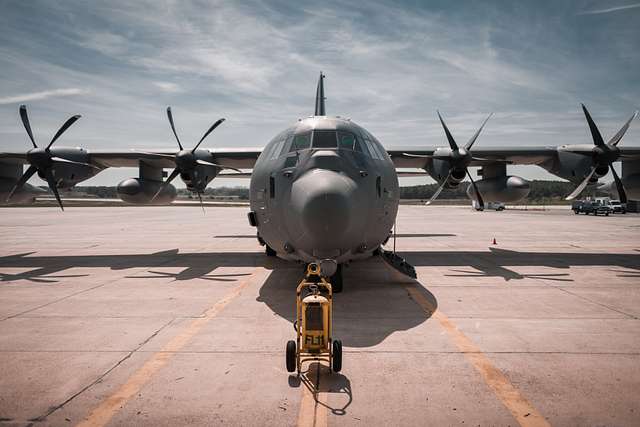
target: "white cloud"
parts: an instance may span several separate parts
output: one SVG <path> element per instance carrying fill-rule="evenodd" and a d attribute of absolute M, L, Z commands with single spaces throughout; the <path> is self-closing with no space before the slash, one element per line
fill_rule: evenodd
<path fill-rule="evenodd" d="M 86 90 L 77 88 L 70 88 L 66 89 L 57 89 L 39 92 L 27 93 L 5 97 L 0 98 L 0 104 L 10 104 L 31 101 L 42 100 L 53 97 L 60 97 L 84 95 L 90 92 Z"/>
<path fill-rule="evenodd" d="M 182 90 L 180 86 L 174 83 L 169 82 L 157 81 L 152 83 L 163 91 L 170 93 L 176 93 L 181 91 Z"/>
<path fill-rule="evenodd" d="M 593 10 L 585 11 L 578 13 L 578 15 L 587 15 L 602 14 L 614 12 L 618 11 L 631 9 L 638 8 L 640 7 L 640 3 L 636 3 L 634 4 L 626 5 L 608 8 L 602 9 Z"/>
<path fill-rule="evenodd" d="M 85 38 L 77 42 L 78 45 L 86 48 L 91 49 L 106 55 L 120 55 L 125 53 L 128 49 L 129 44 L 127 39 L 121 35 L 108 32 L 98 31 L 100 32 L 87 32 Z"/>

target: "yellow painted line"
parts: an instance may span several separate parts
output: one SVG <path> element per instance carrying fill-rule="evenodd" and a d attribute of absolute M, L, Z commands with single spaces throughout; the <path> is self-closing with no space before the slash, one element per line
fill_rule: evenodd
<path fill-rule="evenodd" d="M 327 393 L 321 389 L 320 384 L 322 377 L 329 373 L 329 368 L 319 363 L 314 362 L 309 365 L 309 371 L 301 375 L 302 396 L 299 410 L 297 427 L 323 427 L 327 426 Z"/>
<path fill-rule="evenodd" d="M 510 412 L 522 427 L 546 427 L 551 426 L 545 419 L 509 380 L 469 338 L 461 332 L 451 320 L 440 311 L 435 309 L 431 303 L 417 287 L 414 285 L 405 287 L 412 298 L 432 317 L 436 319 L 445 330 L 458 348 L 472 365 L 480 374 L 485 382 Z"/>
<path fill-rule="evenodd" d="M 174 354 L 187 344 L 208 322 L 214 318 L 229 304 L 241 294 L 243 290 L 253 283 L 265 279 L 266 270 L 262 268 L 256 268 L 247 279 L 239 284 L 222 299 L 207 310 L 202 317 L 195 319 L 178 335 L 172 339 L 158 352 L 152 355 L 139 370 L 138 370 L 114 393 L 105 400 L 88 415 L 78 426 L 85 427 L 105 426 L 119 410 L 123 408 L 132 396 L 136 395 L 139 391 L 163 366 L 167 364 Z"/>

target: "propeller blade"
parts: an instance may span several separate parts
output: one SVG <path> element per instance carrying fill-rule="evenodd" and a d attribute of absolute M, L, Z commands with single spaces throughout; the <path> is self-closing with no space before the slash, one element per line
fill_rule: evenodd
<path fill-rule="evenodd" d="M 581 104 L 582 108 L 590 129 L 592 135 L 593 141 L 595 146 L 601 146 L 605 145 L 605 144 L 599 130 L 598 129 L 591 116 L 584 104 Z"/>
<path fill-rule="evenodd" d="M 180 150 L 183 150 L 183 147 L 178 137 L 177 133 L 175 129 L 173 118 L 171 110 L 171 107 L 167 107 L 167 115 L 173 132 L 179 146 Z"/>
<path fill-rule="evenodd" d="M 489 119 L 492 117 L 493 113 L 490 113 L 486 119 L 484 121 L 480 127 L 472 137 L 467 143 L 465 146 L 465 149 L 470 149 L 473 145 Z"/>
<path fill-rule="evenodd" d="M 628 129 L 630 125 L 631 122 L 635 119 L 638 114 L 638 111 L 635 111 L 631 117 L 622 127 L 606 144 L 616 146 L 620 141 Z"/>
<path fill-rule="evenodd" d="M 196 163 L 201 165 L 205 165 L 217 167 L 223 169 L 228 169 L 236 171 L 240 173 L 242 173 L 242 171 L 241 170 L 236 168 L 223 165 L 209 162 L 202 160 L 196 160 Z"/>
<path fill-rule="evenodd" d="M 45 170 L 45 177 L 49 187 L 53 193 L 62 211 L 64 211 L 64 208 L 59 194 L 55 180 L 52 173 L 52 171 L 50 168 Z"/>
<path fill-rule="evenodd" d="M 66 163 L 73 164 L 81 166 L 91 167 L 96 169 L 100 169 L 99 167 L 89 163 L 86 163 L 73 161 L 59 157 L 51 157 L 52 162 L 53 161 Z"/>
<path fill-rule="evenodd" d="M 446 178 L 438 188 L 426 204 L 427 205 L 429 205 L 437 198 L 444 188 L 444 187 L 448 181 L 451 175 L 451 171 Z"/>
<path fill-rule="evenodd" d="M 466 171 L 467 175 L 470 180 L 473 187 L 476 198 L 477 201 L 482 211 L 484 208 L 484 201 L 475 182 L 472 177 L 471 174 L 468 169 Z"/>
<path fill-rule="evenodd" d="M 203 213 L 204 214 L 206 214 L 204 207 L 203 202 L 201 195 L 200 191 L 199 193 L 198 191 L 197 193 L 199 200 Z"/>
<path fill-rule="evenodd" d="M 28 117 L 26 105 L 22 105 L 19 107 L 19 111 L 21 118 L 23 124 L 32 143 L 35 149 L 37 146 L 33 136 Z"/>
<path fill-rule="evenodd" d="M 14 186 L 6 199 L 6 202 L 9 202 L 13 195 L 18 189 L 22 188 L 27 181 L 36 173 L 37 169 L 35 166 L 30 165 L 29 167 Z"/>
<path fill-rule="evenodd" d="M 452 150 L 456 151 L 458 150 L 458 146 L 450 132 L 443 119 L 438 110 L 437 112 L 438 116 L 443 127 L 448 141 L 450 146 Z"/>
<path fill-rule="evenodd" d="M 192 153 L 196 152 L 195 151 L 207 136 L 222 123 L 226 120 L 225 118 L 221 118 L 216 121 L 205 133 L 200 140 L 192 150 Z"/>
<path fill-rule="evenodd" d="M 46 150 L 50 150 L 49 149 L 54 143 L 69 127 L 79 119 L 81 118 L 81 115 L 75 115 L 71 117 L 61 126 L 61 127 L 54 136 L 50 143 L 49 144 L 46 148 Z"/>
<path fill-rule="evenodd" d="M 591 170 L 590 172 L 575 190 L 569 195 L 564 199 L 567 200 L 572 200 L 580 194 L 588 184 L 591 178 L 594 174 L 596 170 L 596 166 L 592 166 Z"/>
<path fill-rule="evenodd" d="M 168 185 L 168 184 L 180 174 L 180 170 L 176 168 L 172 172 L 168 178 L 163 182 L 151 200 L 152 203 L 157 197 Z"/>
<path fill-rule="evenodd" d="M 617 189 L 619 197 L 621 203 L 627 203 L 627 199 L 626 192 L 622 183 L 622 182 L 614 168 L 612 163 L 609 163 L 610 169 L 613 175 Z"/>

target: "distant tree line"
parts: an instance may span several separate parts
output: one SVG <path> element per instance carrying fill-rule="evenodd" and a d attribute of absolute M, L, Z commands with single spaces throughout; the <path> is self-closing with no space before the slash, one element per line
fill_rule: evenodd
<path fill-rule="evenodd" d="M 72 191 L 73 196 L 80 196 L 84 195 L 101 198 L 117 198 L 116 186 L 76 186 Z M 207 188 L 204 193 L 204 197 L 210 196 L 223 197 L 228 197 L 233 196 L 243 200 L 249 200 L 249 189 L 245 187 L 219 187 L 217 188 Z M 185 188 L 177 188 L 178 197 L 189 197 L 191 193 Z M 47 189 L 45 186 L 41 188 Z"/>
<path fill-rule="evenodd" d="M 533 180 L 530 184 L 530 193 L 524 203 L 538 204 L 543 203 L 565 203 L 564 198 L 575 188 L 574 184 L 568 182 Z M 406 200 L 428 200 L 437 189 L 438 184 L 430 184 L 404 187 L 400 187 L 400 198 Z M 245 187 L 219 187 L 215 188 L 207 188 L 203 197 L 211 196 L 222 197 L 236 197 L 242 200 L 249 200 L 249 189 Z M 72 191 L 78 195 L 84 194 L 100 198 L 117 198 L 116 188 L 111 186 L 78 186 Z M 466 192 L 468 182 L 463 182 L 457 189 L 444 189 L 438 199 L 445 200 L 468 199 Z M 177 195 L 182 198 L 190 196 L 190 192 L 185 188 L 180 188 Z M 592 191 L 586 190 L 582 196 L 595 195 Z"/>
<path fill-rule="evenodd" d="M 530 192 L 525 201 L 531 203 L 563 202 L 566 196 L 572 192 L 575 187 L 573 183 L 558 181 L 552 181 L 534 180 L 530 182 Z M 400 192 L 400 198 L 407 200 L 428 200 L 434 194 L 438 187 L 438 183 L 405 187 L 401 187 Z M 455 189 L 446 189 L 442 191 L 438 198 L 443 200 L 468 199 L 466 191 L 469 183 L 463 182 Z"/>

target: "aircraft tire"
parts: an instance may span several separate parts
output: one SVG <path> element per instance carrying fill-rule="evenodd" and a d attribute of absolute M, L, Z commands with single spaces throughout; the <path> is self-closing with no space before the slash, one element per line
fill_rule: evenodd
<path fill-rule="evenodd" d="M 286 347 L 286 367 L 288 372 L 294 372 L 296 369 L 296 342 L 292 340 L 288 340 Z"/>
<path fill-rule="evenodd" d="M 343 284 L 342 265 L 339 264 L 336 272 L 331 278 L 330 282 L 332 286 L 332 289 L 333 293 L 341 293 L 343 289 Z"/>
<path fill-rule="evenodd" d="M 332 368 L 333 372 L 340 372 L 342 365 L 342 344 L 340 340 L 334 340 L 332 345 L 333 349 Z"/>

